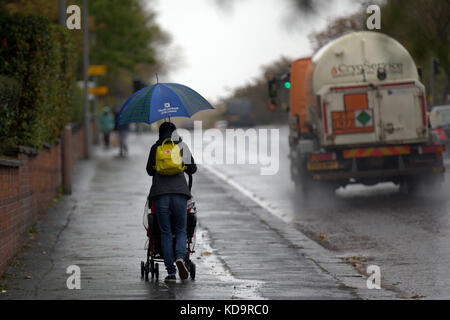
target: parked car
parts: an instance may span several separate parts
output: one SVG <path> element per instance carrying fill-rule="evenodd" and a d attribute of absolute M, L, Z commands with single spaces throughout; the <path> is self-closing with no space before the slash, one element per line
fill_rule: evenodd
<path fill-rule="evenodd" d="M 450 105 L 442 105 L 440 106 L 434 106 L 430 113 L 430 123 L 432 127 L 432 137 L 435 142 L 439 144 L 443 144 L 446 146 L 446 150 L 445 154 L 448 158 L 450 155 Z"/>

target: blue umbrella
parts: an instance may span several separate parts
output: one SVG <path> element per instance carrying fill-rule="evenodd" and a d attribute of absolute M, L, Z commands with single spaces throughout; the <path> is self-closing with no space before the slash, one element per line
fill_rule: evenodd
<path fill-rule="evenodd" d="M 121 109 L 116 121 L 118 125 L 122 125 L 134 122 L 145 122 L 149 124 L 159 120 L 174 117 L 190 117 L 194 114 L 203 110 L 214 109 L 207 100 L 194 90 L 186 86 L 175 83 L 157 83 L 157 84 L 146 87 L 133 94 L 125 103 Z"/>

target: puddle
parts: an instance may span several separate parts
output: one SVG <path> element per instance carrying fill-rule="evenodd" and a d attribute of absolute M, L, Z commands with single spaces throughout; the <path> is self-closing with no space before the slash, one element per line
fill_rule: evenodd
<path fill-rule="evenodd" d="M 261 300 L 266 299 L 261 296 L 260 289 L 264 283 L 263 281 L 239 279 L 235 278 L 230 271 L 224 264 L 219 256 L 215 253 L 215 249 L 210 246 L 211 240 L 208 231 L 197 225 L 196 234 L 196 239 L 195 252 L 196 257 L 201 257 L 201 260 L 194 259 L 202 263 L 201 270 L 215 277 L 220 281 L 228 283 L 233 286 L 233 292 L 232 299 L 248 299 Z"/>

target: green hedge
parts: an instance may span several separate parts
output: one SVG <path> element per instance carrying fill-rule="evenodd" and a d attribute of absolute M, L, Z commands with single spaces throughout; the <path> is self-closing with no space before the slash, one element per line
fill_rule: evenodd
<path fill-rule="evenodd" d="M 52 144 L 60 135 L 63 128 L 70 119 L 70 106 L 72 101 L 76 62 L 75 45 L 69 30 L 58 25 L 53 24 L 44 17 L 0 14 L 0 96 L 9 97 L 0 103 L 0 113 L 1 141 L 0 152 L 12 146 L 21 145 L 40 148 L 44 142 Z"/>
<path fill-rule="evenodd" d="M 21 94 L 21 90 L 20 86 L 17 81 L 11 78 L 4 76 L 0 75 L 0 135 L 2 141 L 8 137 L 11 126 L 15 117 L 15 111 L 18 106 L 19 100 Z"/>

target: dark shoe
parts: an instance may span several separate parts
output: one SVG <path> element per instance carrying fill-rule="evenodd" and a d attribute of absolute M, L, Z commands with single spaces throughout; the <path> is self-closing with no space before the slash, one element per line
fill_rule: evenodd
<path fill-rule="evenodd" d="M 183 260 L 184 259 L 177 259 L 176 261 L 176 265 L 178 269 L 180 278 L 183 280 L 187 279 L 189 275 L 189 273 L 187 269 Z"/>
<path fill-rule="evenodd" d="M 165 282 L 176 282 L 176 278 L 175 274 L 170 274 L 165 278 Z"/>

